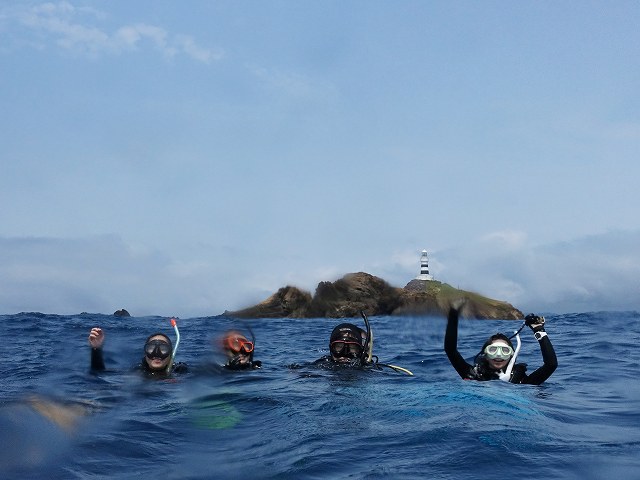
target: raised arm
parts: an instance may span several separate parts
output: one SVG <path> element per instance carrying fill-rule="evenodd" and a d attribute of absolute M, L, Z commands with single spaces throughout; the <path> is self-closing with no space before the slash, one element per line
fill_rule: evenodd
<path fill-rule="evenodd" d="M 472 366 L 468 364 L 457 350 L 458 325 L 459 315 L 459 310 L 453 307 L 451 307 L 449 311 L 444 341 L 444 350 L 451 363 L 455 369 L 462 378 L 469 378 L 469 374 Z"/>
<path fill-rule="evenodd" d="M 529 313 L 525 319 L 528 326 L 533 330 L 534 334 L 540 345 L 543 361 L 543 365 L 539 368 L 524 378 L 522 382 L 528 384 L 539 385 L 549 378 L 558 366 L 557 359 L 554 349 L 548 337 L 544 327 L 545 321 L 544 317 L 537 316 Z"/>
<path fill-rule="evenodd" d="M 105 370 L 105 366 L 103 356 L 102 346 L 104 342 L 105 335 L 101 328 L 95 327 L 91 329 L 88 339 L 89 344 L 91 347 L 91 370 L 97 371 L 101 371 Z"/>

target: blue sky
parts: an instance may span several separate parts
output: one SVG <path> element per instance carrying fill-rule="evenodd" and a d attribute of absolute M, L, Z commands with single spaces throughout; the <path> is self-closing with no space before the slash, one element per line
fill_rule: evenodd
<path fill-rule="evenodd" d="M 419 273 L 420 250 L 429 250 L 431 271 L 438 280 L 510 302 L 524 311 L 567 312 L 640 309 L 640 161 L 640 32 L 639 2 L 257 1 L 129 1 L 2 2 L 0 15 L 0 313 L 39 311 L 54 313 L 110 312 L 123 307 L 135 315 L 212 315 L 258 302 L 288 283 L 313 292 L 319 281 L 334 280 L 349 272 L 366 271 L 401 287 Z"/>

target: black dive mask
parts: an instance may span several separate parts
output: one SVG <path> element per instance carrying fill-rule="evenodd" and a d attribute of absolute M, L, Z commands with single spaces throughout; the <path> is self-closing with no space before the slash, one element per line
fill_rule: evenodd
<path fill-rule="evenodd" d="M 166 359 L 171 353 L 171 346 L 164 341 L 160 340 L 151 340 L 145 344 L 144 350 L 146 357 L 151 358 L 155 358 Z"/>
<path fill-rule="evenodd" d="M 361 343 L 350 341 L 346 340 L 336 340 L 330 343 L 330 350 L 333 356 L 340 358 L 348 358 L 352 359 L 359 358 L 362 356 L 363 349 Z"/>

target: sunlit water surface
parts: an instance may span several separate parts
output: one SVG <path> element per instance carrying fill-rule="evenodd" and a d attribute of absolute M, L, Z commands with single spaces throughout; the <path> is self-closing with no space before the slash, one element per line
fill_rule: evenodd
<path fill-rule="evenodd" d="M 123 318 L 86 314 L 72 316 L 25 314 L 0 316 L 2 335 L 0 342 L 0 478 L 121 479 L 294 478 L 423 478 L 446 479 L 508 478 L 555 479 L 640 479 L 640 383 L 638 379 L 640 314 L 631 312 L 599 313 L 547 316 L 548 330 L 559 360 L 559 369 L 541 387 L 499 383 L 461 381 L 443 353 L 444 318 L 373 317 L 375 352 L 381 360 L 410 369 L 415 377 L 391 371 L 327 371 L 304 365 L 327 353 L 328 334 L 340 320 L 322 319 L 305 320 L 271 319 L 250 321 L 256 337 L 256 359 L 263 360 L 262 370 L 221 374 L 203 367 L 217 361 L 211 341 L 232 324 L 229 320 L 198 318 L 179 320 L 181 340 L 176 359 L 190 365 L 191 373 L 160 381 L 143 378 L 131 368 L 140 360 L 145 337 L 158 330 L 173 334 L 168 318 Z M 460 351 L 469 361 L 488 336 L 498 331 L 513 333 L 519 322 L 462 320 L 460 324 Z M 105 358 L 109 371 L 96 375 L 89 374 L 88 330 L 98 324 L 106 331 Z M 529 329 L 524 330 L 520 360 L 528 363 L 530 372 L 541 364 L 539 348 Z"/>

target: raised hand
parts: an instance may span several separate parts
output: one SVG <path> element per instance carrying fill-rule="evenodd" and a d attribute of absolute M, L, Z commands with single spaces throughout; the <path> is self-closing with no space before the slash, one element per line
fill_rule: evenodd
<path fill-rule="evenodd" d="M 101 348 L 105 338 L 105 335 L 101 328 L 95 327 L 91 329 L 88 339 L 89 343 L 92 348 Z"/>
<path fill-rule="evenodd" d="M 545 320 L 544 317 L 533 314 L 530 314 L 525 317 L 525 324 L 531 328 L 533 332 L 537 332 L 544 331 Z"/>

